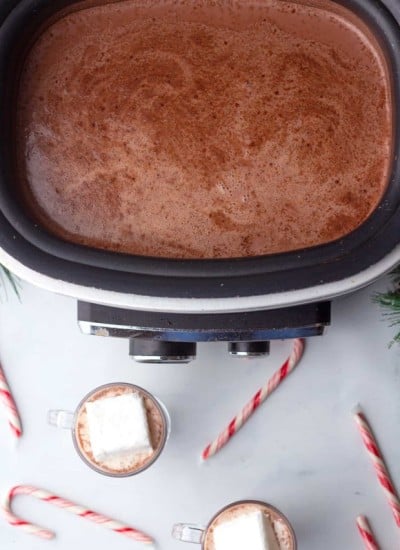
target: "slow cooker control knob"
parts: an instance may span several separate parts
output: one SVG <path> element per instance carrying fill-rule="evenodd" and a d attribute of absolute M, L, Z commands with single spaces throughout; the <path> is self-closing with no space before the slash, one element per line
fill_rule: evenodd
<path fill-rule="evenodd" d="M 228 350 L 231 356 L 239 358 L 252 358 L 261 357 L 265 356 L 269 354 L 270 347 L 270 343 L 268 341 L 252 342 L 243 341 L 239 342 L 230 342 L 228 346 Z"/>
<path fill-rule="evenodd" d="M 186 342 L 178 342 L 162 341 L 149 338 L 130 338 L 130 346 L 129 353 L 132 358 L 138 362 L 145 363 L 157 363 L 161 364 L 172 363 L 188 363 L 196 358 L 196 343 Z"/>

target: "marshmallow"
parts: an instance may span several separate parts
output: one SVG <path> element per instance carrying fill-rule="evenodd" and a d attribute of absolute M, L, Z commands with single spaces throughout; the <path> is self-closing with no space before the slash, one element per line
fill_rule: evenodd
<path fill-rule="evenodd" d="M 280 546 L 277 540 L 271 521 L 260 511 L 259 510 L 249 513 L 245 513 L 235 518 L 219 524 L 214 528 L 214 534 L 213 534 L 215 550 L 241 550 L 245 549 L 258 550 L 280 550 Z"/>
<path fill-rule="evenodd" d="M 145 453 L 150 454 L 153 450 L 150 438 L 146 411 L 142 397 L 134 392 L 117 396 L 109 397 L 86 403 L 87 418 L 89 437 L 94 458 L 98 461 L 103 462 L 121 455 Z"/>

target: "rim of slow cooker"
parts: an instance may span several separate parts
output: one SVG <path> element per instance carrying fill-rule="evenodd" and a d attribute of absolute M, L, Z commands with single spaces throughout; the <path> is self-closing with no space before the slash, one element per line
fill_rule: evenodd
<path fill-rule="evenodd" d="M 4 122 L 11 113 L 3 109 L 0 116 L 0 246 L 15 259 L 36 272 L 72 283 L 125 293 L 133 293 L 152 296 L 185 297 L 193 298 L 247 296 L 290 291 L 336 281 L 353 276 L 377 263 L 394 249 L 400 243 L 400 162 L 396 152 L 400 144 L 400 125 L 395 123 L 394 138 L 393 169 L 387 189 L 378 207 L 362 225 L 343 238 L 327 244 L 286 253 L 249 258 L 211 260 L 182 260 L 142 257 L 94 249 L 63 241 L 30 220 L 9 190 L 7 183 L 12 182 L 10 157 L 5 154 L 10 147 Z M 400 30 L 391 12 L 378 0 L 341 0 L 337 2 L 361 16 L 380 42 L 389 60 L 393 80 L 394 116 L 396 122 L 400 100 Z M 9 66 L 9 44 L 16 40 L 16 30 L 23 28 L 29 19 L 30 26 L 38 23 L 32 17 L 32 9 L 38 21 L 47 19 L 50 14 L 78 0 L 8 0 L 2 10 L 15 9 L 0 30 L 0 78 L 4 77 Z M 4 105 L 4 85 L 0 91 L 0 105 Z"/>

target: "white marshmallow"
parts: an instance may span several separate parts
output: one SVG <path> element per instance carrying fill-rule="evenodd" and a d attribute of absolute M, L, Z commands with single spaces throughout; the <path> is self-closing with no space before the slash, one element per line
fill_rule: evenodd
<path fill-rule="evenodd" d="M 142 397 L 134 392 L 117 396 L 109 397 L 86 403 L 86 407 L 89 437 L 93 454 L 97 461 L 103 462 L 110 458 L 122 455 L 144 453 L 150 454 L 153 450 L 150 438 L 146 411 Z"/>
<path fill-rule="evenodd" d="M 213 535 L 215 550 L 280 550 L 280 546 L 277 540 L 272 524 L 262 511 L 258 510 L 250 513 L 245 513 L 233 519 L 219 524 L 215 527 Z"/>

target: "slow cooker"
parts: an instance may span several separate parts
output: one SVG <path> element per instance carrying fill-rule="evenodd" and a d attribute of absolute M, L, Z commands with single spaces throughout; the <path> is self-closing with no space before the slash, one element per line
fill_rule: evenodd
<path fill-rule="evenodd" d="M 90 334 L 129 338 L 131 355 L 141 361 L 189 361 L 196 355 L 196 341 L 228 341 L 230 353 L 240 357 L 268 353 L 268 341 L 272 339 L 319 335 L 330 321 L 330 300 L 369 284 L 400 262 L 400 163 L 398 155 L 400 134 L 399 108 L 400 96 L 400 31 L 396 18 L 400 20 L 400 4 L 394 0 L 336 0 L 339 4 L 351 10 L 365 22 L 380 44 L 390 69 L 393 103 L 394 133 L 390 180 L 378 207 L 360 227 L 340 240 L 303 250 L 252 258 L 209 260 L 176 260 L 135 256 L 94 249 L 62 241 L 31 220 L 24 210 L 16 192 L 13 133 L 15 92 L 22 63 L 28 45 L 39 29 L 59 11 L 76 4 L 78 0 L 2 0 L 0 7 L 0 261 L 21 278 L 46 289 L 78 299 L 78 320 L 83 331 Z"/>

